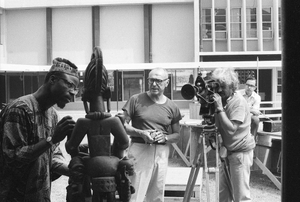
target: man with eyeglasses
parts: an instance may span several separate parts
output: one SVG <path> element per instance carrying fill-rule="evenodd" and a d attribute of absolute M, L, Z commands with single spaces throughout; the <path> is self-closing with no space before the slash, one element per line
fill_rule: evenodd
<path fill-rule="evenodd" d="M 251 133 L 256 139 L 257 135 L 257 131 L 259 126 L 259 116 L 261 113 L 259 110 L 260 105 L 261 101 L 261 97 L 255 92 L 256 88 L 256 79 L 253 77 L 251 76 L 246 79 L 245 87 L 245 91 L 243 95 L 243 96 L 247 101 L 248 105 L 250 109 L 250 113 L 252 114 L 251 119 Z"/>
<path fill-rule="evenodd" d="M 150 71 L 148 79 L 149 91 L 134 95 L 129 99 L 122 109 L 124 112 L 126 122 L 125 125 L 126 130 L 131 139 L 131 144 L 128 150 L 128 156 L 135 159 L 135 173 L 131 179 L 133 186 L 136 190 L 135 194 L 132 195 L 131 202 L 140 202 L 144 201 L 149 202 L 160 202 L 164 201 L 165 180 L 168 164 L 169 148 L 169 144 L 177 142 L 180 138 L 179 131 L 179 122 L 181 119 L 181 114 L 176 104 L 164 95 L 164 89 L 169 85 L 168 73 L 163 68 L 157 68 Z"/>
<path fill-rule="evenodd" d="M 13 201 L 50 202 L 51 182 L 61 175 L 69 175 L 69 171 L 59 148 L 59 144 L 65 137 L 71 133 L 75 125 L 75 121 L 69 116 L 63 117 L 60 121 L 57 112 L 53 107 L 55 104 L 60 108 L 64 108 L 66 104 L 70 102 L 78 91 L 77 87 L 79 83 L 78 68 L 68 60 L 61 58 L 56 58 L 45 78 L 44 83 L 35 93 L 23 96 L 7 104 L 0 114 L 0 201 L 3 202 Z"/>

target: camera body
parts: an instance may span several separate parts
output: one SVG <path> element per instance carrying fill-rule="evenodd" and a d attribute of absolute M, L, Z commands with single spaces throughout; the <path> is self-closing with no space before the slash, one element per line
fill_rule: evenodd
<path fill-rule="evenodd" d="M 201 106 L 199 114 L 200 116 L 201 114 L 205 122 L 209 125 L 214 124 L 214 114 L 215 110 L 214 105 L 214 100 L 212 100 L 211 96 L 219 91 L 220 85 L 219 83 L 212 79 L 209 79 L 205 80 L 205 79 L 201 77 L 201 73 L 199 73 L 195 81 L 195 85 L 187 84 L 184 85 L 181 90 L 181 94 L 184 99 L 189 100 L 193 99 L 196 95 L 196 97 Z"/>

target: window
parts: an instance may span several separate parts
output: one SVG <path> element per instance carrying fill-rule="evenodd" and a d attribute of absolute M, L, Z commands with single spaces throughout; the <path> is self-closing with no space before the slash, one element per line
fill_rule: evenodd
<path fill-rule="evenodd" d="M 271 8 L 263 8 L 262 11 L 262 18 L 263 34 L 263 38 L 265 39 L 272 38 L 272 17 Z"/>
<path fill-rule="evenodd" d="M 224 9 L 215 9 L 215 31 L 216 39 L 225 39 L 227 38 L 226 34 L 227 36 L 226 19 L 226 10 Z"/>
<path fill-rule="evenodd" d="M 279 70 L 277 72 L 277 93 L 281 93 L 282 91 L 282 72 L 283 71 Z"/>
<path fill-rule="evenodd" d="M 279 37 L 281 37 L 281 31 L 282 33 L 281 24 L 282 24 L 281 21 L 281 8 L 278 8 L 278 20 L 279 26 L 278 24 L 279 32 Z"/>
<path fill-rule="evenodd" d="M 256 70 L 246 69 L 244 70 L 234 70 L 238 73 L 238 77 L 240 84 L 244 84 L 246 83 L 246 79 L 251 76 L 257 78 L 257 72 Z"/>
<path fill-rule="evenodd" d="M 240 38 L 242 37 L 242 33 L 241 28 L 242 27 L 241 20 L 241 9 L 239 8 L 235 8 L 231 9 L 231 14 L 230 18 L 231 24 L 231 38 Z"/>
<path fill-rule="evenodd" d="M 212 38 L 211 31 L 211 9 L 203 9 L 202 12 L 202 37 L 203 39 Z"/>
<path fill-rule="evenodd" d="M 144 92 L 144 72 L 142 71 L 124 71 L 123 74 L 123 83 L 124 89 L 123 93 L 124 97 L 124 100 L 128 100 L 132 95 Z"/>
<path fill-rule="evenodd" d="M 257 23 L 256 8 L 247 8 L 246 11 L 246 37 L 249 38 L 257 38 Z"/>
<path fill-rule="evenodd" d="M 185 84 L 189 84 L 194 85 L 195 79 L 193 75 L 193 69 L 188 69 L 184 68 L 182 69 L 178 69 L 174 70 L 172 69 L 168 69 L 168 73 L 172 76 L 172 82 L 168 84 L 171 85 L 173 95 L 173 99 L 176 100 L 184 100 L 184 99 L 181 94 L 182 85 L 183 87 Z"/>

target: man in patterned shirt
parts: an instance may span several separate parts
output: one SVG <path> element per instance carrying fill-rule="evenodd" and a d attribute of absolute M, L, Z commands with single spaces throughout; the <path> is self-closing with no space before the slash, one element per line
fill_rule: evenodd
<path fill-rule="evenodd" d="M 63 157 L 58 145 L 67 135 L 71 133 L 75 125 L 75 121 L 69 116 L 64 117 L 58 122 L 58 115 L 53 106 L 56 104 L 59 108 L 64 108 L 67 103 L 70 102 L 78 90 L 77 88 L 79 81 L 77 68 L 74 64 L 67 60 L 62 58 L 56 58 L 47 75 L 44 83 L 37 91 L 32 94 L 26 95 L 19 98 L 10 103 L 1 111 L 0 120 L 0 202 L 7 202 L 18 201 L 27 202 L 46 202 L 50 201 L 51 183 L 51 178 L 53 181 L 54 175 L 68 175 L 68 168 L 63 162 Z"/>

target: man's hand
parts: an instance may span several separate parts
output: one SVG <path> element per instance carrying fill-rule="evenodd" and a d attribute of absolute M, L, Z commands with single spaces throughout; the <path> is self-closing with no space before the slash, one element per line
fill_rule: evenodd
<path fill-rule="evenodd" d="M 55 130 L 52 138 L 52 142 L 55 144 L 63 140 L 67 135 L 71 134 L 75 126 L 75 122 L 72 118 L 71 116 L 65 116 L 58 122 L 55 128 Z"/>
<path fill-rule="evenodd" d="M 250 108 L 250 112 L 254 115 L 258 116 L 258 115 L 262 114 L 259 110 L 251 109 Z"/>
<path fill-rule="evenodd" d="M 154 140 L 156 142 L 160 144 L 162 144 L 166 142 L 166 138 L 165 137 L 166 135 L 161 131 L 157 131 L 155 132 L 156 134 Z"/>
<path fill-rule="evenodd" d="M 141 137 L 143 138 L 146 143 L 150 143 L 151 144 L 155 142 L 155 141 L 151 134 L 155 133 L 157 131 L 153 130 L 143 130 L 142 133 Z"/>
<path fill-rule="evenodd" d="M 216 110 L 219 109 L 217 110 L 222 110 L 223 109 L 222 98 L 218 93 L 214 93 L 212 96 L 212 98 L 214 101 L 215 106 Z"/>

